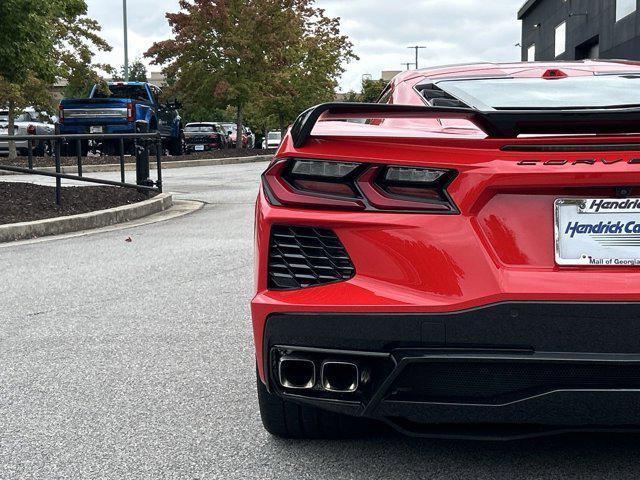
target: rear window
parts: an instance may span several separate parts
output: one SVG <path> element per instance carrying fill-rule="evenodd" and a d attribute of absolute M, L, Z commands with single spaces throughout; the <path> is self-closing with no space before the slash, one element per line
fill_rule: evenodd
<path fill-rule="evenodd" d="M 138 101 L 149 101 L 149 97 L 144 85 L 123 85 L 115 84 L 113 85 L 109 85 L 110 97 L 116 98 L 137 100 Z M 95 92 L 94 98 L 108 98 L 109 96 L 102 92 Z"/>
<path fill-rule="evenodd" d="M 208 125 L 187 125 L 184 130 L 187 132 L 214 132 L 216 131 L 214 126 Z"/>
<path fill-rule="evenodd" d="M 8 122 L 8 113 L 6 112 L 0 112 L 0 122 Z"/>
<path fill-rule="evenodd" d="M 540 109 L 624 107 L 640 105 L 640 76 L 630 75 L 606 75 L 602 76 L 568 77 L 550 80 L 541 78 L 519 78 L 456 80 L 437 82 L 438 87 L 451 94 L 470 106 L 482 110 L 489 108 L 500 109 L 515 109 L 519 108 Z"/>
<path fill-rule="evenodd" d="M 268 139 L 271 140 L 280 140 L 281 138 L 281 132 L 269 132 L 268 135 Z"/>

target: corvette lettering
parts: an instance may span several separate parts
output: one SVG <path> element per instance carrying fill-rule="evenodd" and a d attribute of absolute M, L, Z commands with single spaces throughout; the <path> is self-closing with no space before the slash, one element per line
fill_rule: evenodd
<path fill-rule="evenodd" d="M 631 165 L 636 165 L 640 166 L 640 158 L 628 159 L 630 160 L 620 159 L 590 159 L 566 160 L 561 159 L 553 160 L 525 160 L 517 162 L 517 165 L 526 166 L 538 166 L 536 165 L 553 166 L 578 165 L 594 165 L 598 164 L 609 165 L 614 165 L 624 163 Z"/>

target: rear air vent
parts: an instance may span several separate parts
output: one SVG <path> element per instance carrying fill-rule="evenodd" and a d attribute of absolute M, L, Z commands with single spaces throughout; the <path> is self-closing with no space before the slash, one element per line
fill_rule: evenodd
<path fill-rule="evenodd" d="M 441 89 L 434 84 L 425 84 L 417 87 L 424 98 L 428 101 L 431 106 L 446 107 L 458 107 L 463 108 L 468 106 L 456 98 Z"/>
<path fill-rule="evenodd" d="M 327 229 L 291 226 L 274 226 L 271 231 L 268 272 L 268 281 L 270 289 L 296 289 L 347 280 L 353 277 L 355 273 L 354 267 L 343 245 L 333 231 Z"/>

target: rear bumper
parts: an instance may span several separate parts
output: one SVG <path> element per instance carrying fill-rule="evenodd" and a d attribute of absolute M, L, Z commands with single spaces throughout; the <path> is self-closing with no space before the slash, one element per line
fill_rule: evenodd
<path fill-rule="evenodd" d="M 106 125 L 97 120 L 95 124 L 91 123 L 86 125 L 62 124 L 60 126 L 60 134 L 90 134 L 90 126 L 99 126 L 103 128 L 103 133 L 107 134 L 128 133 L 135 133 L 135 123 L 133 122 L 111 125 Z"/>
<path fill-rule="evenodd" d="M 640 428 L 640 303 L 563 303 L 516 302 L 492 305 L 460 312 L 439 314 L 273 314 L 266 321 L 263 353 L 268 388 L 289 400 L 352 415 L 383 420 L 404 433 L 419 436 L 471 437 L 504 439 L 580 430 L 623 430 Z M 371 370 L 371 382 L 366 390 L 352 396 L 337 396 L 318 391 L 288 391 L 279 386 L 275 373 L 275 360 L 284 352 L 307 355 L 317 361 L 332 358 L 352 360 Z"/>

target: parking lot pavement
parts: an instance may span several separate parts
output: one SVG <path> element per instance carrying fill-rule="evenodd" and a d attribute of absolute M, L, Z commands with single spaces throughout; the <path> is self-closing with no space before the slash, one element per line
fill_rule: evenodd
<path fill-rule="evenodd" d="M 263 164 L 181 169 L 166 171 L 166 189 L 177 193 L 177 197 L 208 202 L 199 212 L 162 223 L 86 236 L 0 249 L 0 479 L 125 478 L 317 479 L 518 478 L 637 478 L 640 437 L 579 435 L 510 443 L 486 443 L 418 440 L 399 437 L 337 442 L 284 441 L 271 438 L 261 427 L 254 392 L 254 363 L 248 304 L 252 287 L 252 205 Z"/>

